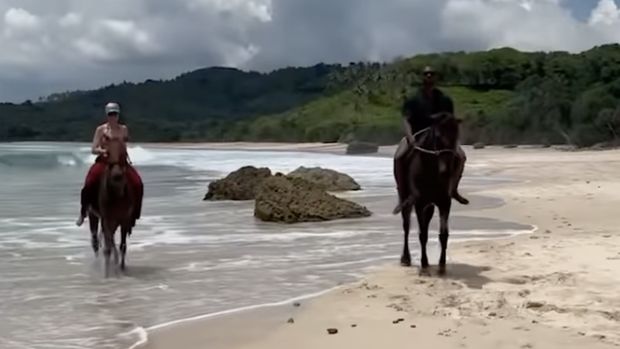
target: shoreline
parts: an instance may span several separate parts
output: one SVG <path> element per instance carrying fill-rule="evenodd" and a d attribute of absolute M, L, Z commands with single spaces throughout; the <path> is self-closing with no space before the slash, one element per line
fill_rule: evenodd
<path fill-rule="evenodd" d="M 342 283 L 332 287 L 312 293 L 299 295 L 282 301 L 263 303 L 236 308 L 229 309 L 182 318 L 158 324 L 145 328 L 140 327 L 145 333 L 146 338 L 142 339 L 127 349 L 153 348 L 160 348 L 159 346 L 151 347 L 152 343 L 148 340 L 150 334 L 157 336 L 159 331 L 174 331 L 179 328 L 185 326 L 195 327 L 197 325 L 203 325 L 221 320 L 227 318 L 232 318 L 236 321 L 245 316 L 255 316 L 271 309 L 276 313 L 280 314 L 286 312 L 286 308 L 294 307 L 296 303 L 304 301 L 307 303 L 356 283 L 363 281 L 366 276 L 360 276 L 355 280 L 350 282 Z M 538 231 L 538 226 L 532 226 L 531 230 L 516 231 L 514 234 L 500 237 L 472 237 L 451 241 L 452 246 L 457 246 L 468 243 L 484 241 L 501 241 L 514 239 L 520 236 L 527 235 L 532 235 Z M 369 270 L 375 269 L 380 270 L 393 266 L 394 261 L 375 265 L 365 268 Z M 278 323 L 284 317 L 278 316 Z M 135 329 L 129 333 L 135 332 Z"/>
<path fill-rule="evenodd" d="M 401 334 L 392 334 L 393 324 L 374 323 L 374 318 L 385 318 L 386 303 L 376 308 L 373 302 L 389 301 L 393 298 L 383 299 L 396 289 L 407 291 L 399 307 L 405 309 L 401 315 L 417 317 L 416 322 L 469 330 L 482 336 L 488 329 L 497 327 L 502 337 L 518 340 L 528 332 L 534 336 L 529 345 L 545 343 L 554 347 L 577 347 L 589 345 L 595 348 L 607 348 L 620 343 L 620 318 L 612 314 L 620 314 L 620 301 L 603 296 L 613 289 L 613 280 L 620 280 L 620 275 L 608 275 L 615 258 L 607 257 L 603 267 L 589 260 L 612 248 L 620 248 L 620 240 L 612 234 L 615 222 L 609 214 L 610 202 L 620 202 L 619 190 L 620 185 L 615 183 L 615 174 L 620 168 L 619 151 L 559 152 L 552 149 L 501 149 L 485 148 L 468 153 L 469 164 L 486 163 L 484 173 L 506 176 L 517 180 L 477 190 L 476 194 L 500 197 L 505 203 L 499 207 L 461 212 L 463 216 L 495 218 L 534 225 L 533 233 L 505 238 L 449 244 L 448 253 L 448 271 L 458 275 L 449 278 L 423 277 L 416 274 L 417 260 L 412 268 L 402 268 L 390 263 L 378 265 L 360 280 L 327 292 L 308 301 L 293 324 L 286 324 L 285 312 L 258 337 L 236 344 L 240 348 L 279 348 L 282 341 L 294 339 L 299 342 L 330 347 L 329 342 L 333 337 L 341 346 L 369 347 L 369 342 L 361 342 L 347 333 L 334 337 L 324 334 L 326 324 L 316 328 L 317 319 L 346 317 L 334 309 L 344 305 L 348 309 L 357 309 L 356 322 L 366 321 L 375 325 L 364 337 L 368 340 Z M 156 349 L 167 348 L 160 339 L 166 336 L 168 344 L 185 343 L 194 335 L 204 339 L 214 334 L 211 330 L 227 320 L 217 317 L 203 321 L 197 320 L 192 331 L 178 335 L 182 328 L 163 328 L 148 333 L 151 341 L 144 348 Z M 256 310 L 234 314 L 236 323 L 244 323 L 243 328 L 259 328 L 261 320 L 251 313 Z M 465 298 L 464 303 L 444 305 L 445 298 L 427 294 L 430 286 L 459 298 Z M 442 305 L 449 314 L 439 314 L 428 311 L 431 304 Z M 490 303 L 478 310 L 473 302 L 476 297 Z M 434 335 L 424 342 L 436 346 L 443 337 Z M 593 193 L 597 181 L 599 189 L 608 188 L 599 199 Z M 592 304 L 592 311 L 583 307 L 584 300 Z M 570 288 L 577 296 L 569 296 L 563 288 Z M 411 249 L 418 248 L 417 241 L 410 241 Z M 493 325 L 489 318 L 497 319 L 502 325 Z M 585 208 L 580 203 L 585 199 L 591 201 Z M 599 231 L 596 235 L 583 234 L 592 230 Z M 578 252 L 583 248 L 590 252 L 583 255 Z M 535 284 L 534 290 L 522 289 Z M 538 265 L 547 265 L 543 270 L 538 270 Z M 364 289 L 370 284 L 379 288 Z M 203 347 L 188 345 L 187 349 Z M 478 268 L 474 265 L 493 265 Z M 464 343 L 472 340 L 463 338 Z"/>
<path fill-rule="evenodd" d="M 368 275 L 360 276 L 357 280 L 339 285 L 316 292 L 298 296 L 281 301 L 251 305 L 243 307 L 224 310 L 173 320 L 145 328 L 140 327 L 145 333 L 146 338 L 140 340 L 127 349 L 152 348 L 150 349 L 160 348 L 159 344 L 150 343 L 148 339 L 149 334 L 157 336 L 159 331 L 174 331 L 184 326 L 196 327 L 228 318 L 234 318 L 235 322 L 246 316 L 256 316 L 273 308 L 273 313 L 288 313 L 285 308 L 295 307 L 295 303 L 302 304 L 301 301 L 306 301 L 303 304 L 308 304 L 321 297 L 360 282 L 364 280 Z M 515 239 L 518 236 L 534 234 L 539 228 L 534 225 L 531 230 L 519 232 L 509 236 L 488 238 L 480 237 L 475 237 L 458 240 L 452 242 L 452 246 L 482 241 L 498 241 Z M 393 266 L 394 262 L 387 262 L 382 264 L 372 266 L 366 269 L 374 269 L 381 270 Z M 286 316 L 278 316 L 279 323 Z M 135 329 L 129 333 L 135 332 Z"/>

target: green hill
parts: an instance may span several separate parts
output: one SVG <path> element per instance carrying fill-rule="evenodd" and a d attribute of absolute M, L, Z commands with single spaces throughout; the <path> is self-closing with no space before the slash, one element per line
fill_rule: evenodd
<path fill-rule="evenodd" d="M 88 140 L 95 125 L 101 118 L 101 107 L 107 100 L 117 100 L 124 104 L 125 115 L 135 141 L 318 141 L 327 142 L 361 140 L 387 144 L 396 142 L 402 135 L 399 112 L 403 99 L 414 92 L 419 84 L 419 72 L 427 63 L 442 73 L 440 87 L 455 99 L 456 113 L 463 118 L 463 139 L 465 143 L 481 142 L 498 144 L 533 143 L 589 145 L 600 142 L 616 141 L 620 128 L 620 44 L 595 47 L 577 54 L 562 52 L 521 52 L 507 47 L 481 52 L 455 52 L 421 55 L 386 63 L 352 63 L 346 66 L 321 64 L 306 68 L 287 68 L 265 74 L 220 68 L 210 68 L 182 75 L 172 81 L 149 81 L 139 84 L 123 84 L 94 91 L 85 91 L 52 96 L 39 103 L 5 104 L 0 106 L 0 140 Z M 53 128 L 42 128 L 42 122 L 55 121 Z"/>

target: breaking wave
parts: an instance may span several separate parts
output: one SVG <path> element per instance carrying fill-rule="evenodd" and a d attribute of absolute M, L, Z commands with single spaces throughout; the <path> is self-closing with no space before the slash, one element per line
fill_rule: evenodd
<path fill-rule="evenodd" d="M 21 149 L 4 153 L 0 152 L 0 166 L 19 168 L 42 168 L 75 167 L 83 166 L 94 163 L 95 156 L 90 153 L 90 149 L 86 147 L 81 147 L 73 151 L 52 151 L 42 148 Z M 128 151 L 133 162 L 147 162 L 153 159 L 154 155 L 150 152 L 140 147 L 131 147 Z"/>

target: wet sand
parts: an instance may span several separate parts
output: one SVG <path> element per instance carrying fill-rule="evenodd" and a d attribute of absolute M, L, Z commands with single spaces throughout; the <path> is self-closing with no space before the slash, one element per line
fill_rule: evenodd
<path fill-rule="evenodd" d="M 561 152 L 550 149 L 512 149 L 490 148 L 479 150 L 468 148 L 469 166 L 497 176 L 505 176 L 518 180 L 465 192 L 466 196 L 486 196 L 504 199 L 505 205 L 462 211 L 461 215 L 510 221 L 537 226 L 535 233 L 499 240 L 452 243 L 448 250 L 448 275 L 440 278 L 432 267 L 430 275 L 421 274 L 416 266 L 409 268 L 400 267 L 397 260 L 377 266 L 358 282 L 344 285 L 322 296 L 303 301 L 298 308 L 291 303 L 150 330 L 148 348 L 241 348 L 245 349 L 280 348 L 375 348 L 388 345 L 392 348 L 408 348 L 412 346 L 444 348 L 609 348 L 620 345 L 620 299 L 617 295 L 617 287 L 620 283 L 620 235 L 618 231 L 620 195 L 620 151 Z M 431 264 L 437 264 L 437 250 L 429 254 Z M 380 154 L 391 154 L 394 148 L 383 148 Z M 338 329 L 338 334 L 327 334 L 328 327 Z M 418 250 L 417 241 L 412 238 L 411 249 Z M 315 151 L 333 151 L 316 145 Z"/>

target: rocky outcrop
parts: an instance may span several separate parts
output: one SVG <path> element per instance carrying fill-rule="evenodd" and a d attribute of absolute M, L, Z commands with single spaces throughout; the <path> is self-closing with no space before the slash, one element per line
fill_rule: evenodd
<path fill-rule="evenodd" d="M 349 143 L 346 150 L 346 154 L 352 155 L 359 154 L 377 153 L 379 149 L 379 148 L 378 144 L 366 142 L 352 141 L 354 142 Z"/>
<path fill-rule="evenodd" d="M 236 171 L 232 172 L 226 177 L 216 181 L 211 182 L 208 187 L 208 191 L 203 200 L 253 200 L 255 197 L 257 187 L 266 179 L 272 176 L 271 170 L 267 168 L 258 168 L 251 166 L 245 166 Z"/>
<path fill-rule="evenodd" d="M 256 194 L 254 216 L 261 220 L 272 222 L 291 223 L 325 221 L 338 219 L 367 217 L 372 214 L 367 208 L 355 203 L 333 196 L 310 182 L 298 177 L 291 177 L 278 174 L 263 181 L 258 188 Z"/>
<path fill-rule="evenodd" d="M 317 167 L 308 168 L 301 166 L 287 175 L 291 177 L 301 178 L 314 184 L 320 188 L 329 191 L 355 191 L 361 189 L 360 185 L 351 177 L 346 174 L 338 172 L 334 170 Z"/>

